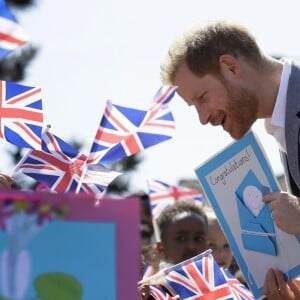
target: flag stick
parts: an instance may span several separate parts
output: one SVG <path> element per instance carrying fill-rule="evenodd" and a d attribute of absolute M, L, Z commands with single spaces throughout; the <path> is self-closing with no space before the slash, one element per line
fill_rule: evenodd
<path fill-rule="evenodd" d="M 156 220 L 153 216 L 152 218 L 152 221 L 154 233 L 155 238 L 156 242 L 157 242 L 161 241 L 160 237 L 160 233 L 158 225 Z"/>
<path fill-rule="evenodd" d="M 84 176 L 85 177 L 87 170 L 88 167 L 87 166 L 85 162 L 84 165 L 82 167 L 83 170 L 81 175 L 80 178 L 80 179 L 77 186 L 75 193 L 79 193 L 83 180 Z"/>

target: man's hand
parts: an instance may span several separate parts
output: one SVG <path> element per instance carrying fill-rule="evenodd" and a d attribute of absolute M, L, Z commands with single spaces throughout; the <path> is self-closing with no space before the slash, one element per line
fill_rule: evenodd
<path fill-rule="evenodd" d="M 284 279 L 282 272 L 281 272 L 277 270 L 271 269 L 267 272 L 263 288 L 264 294 L 266 295 L 268 300 L 300 300 L 300 294 L 299 279 L 293 279 L 286 282 Z"/>
<path fill-rule="evenodd" d="M 298 197 L 292 195 L 285 192 L 274 192 L 276 193 L 271 193 L 267 195 L 263 198 L 263 202 L 271 204 L 269 206 L 271 211 L 273 220 L 278 228 L 287 233 L 292 234 L 300 234 L 300 205 Z"/>

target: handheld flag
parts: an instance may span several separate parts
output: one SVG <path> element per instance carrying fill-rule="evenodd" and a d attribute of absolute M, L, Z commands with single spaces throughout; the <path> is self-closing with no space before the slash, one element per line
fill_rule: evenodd
<path fill-rule="evenodd" d="M 175 128 L 175 124 L 174 119 L 169 107 L 165 106 L 152 110 L 141 110 L 115 105 L 108 101 L 91 149 L 88 160 L 88 164 L 95 164 L 99 163 L 103 164 L 112 162 L 137 153 L 147 148 L 172 138 Z"/>
<path fill-rule="evenodd" d="M 247 300 L 254 299 L 253 295 L 250 292 L 248 288 L 244 285 L 228 271 L 222 268 L 221 267 L 221 271 L 222 271 L 225 278 L 234 297 L 233 299 L 245 299 Z"/>
<path fill-rule="evenodd" d="M 22 28 L 18 23 L 15 17 L 11 12 L 7 6 L 4 0 L 0 0 L 0 60 L 2 59 L 14 50 L 28 42 L 30 38 L 26 32 Z"/>
<path fill-rule="evenodd" d="M 30 150 L 19 163 L 14 171 L 20 171 L 29 176 L 35 179 L 39 182 L 46 182 L 52 191 L 59 192 L 63 192 L 76 191 L 78 185 L 81 179 L 82 174 L 82 170 L 86 163 L 87 156 L 81 153 L 70 145 L 48 131 L 43 133 L 42 151 L 36 150 Z M 92 175 L 87 170 L 86 174 L 87 178 L 83 177 L 80 191 L 96 195 L 102 194 L 108 184 L 107 176 L 107 168 L 104 173 L 105 180 L 95 178 L 95 170 L 92 170 Z M 89 177 L 94 176 L 93 180 Z"/>
<path fill-rule="evenodd" d="M 199 191 L 192 189 L 180 186 L 171 185 L 167 183 L 163 182 L 159 180 L 148 180 L 149 196 L 151 209 L 153 218 L 156 219 L 158 218 L 160 214 L 165 208 L 178 201 L 193 201 L 202 207 L 204 199 L 202 194 Z"/>
<path fill-rule="evenodd" d="M 0 137 L 17 146 L 21 147 L 37 149 L 41 149 L 41 139 L 43 123 L 43 117 L 41 93 L 41 88 L 26 86 L 10 82 L 0 81 L 0 91 L 1 95 L 0 112 Z"/>
<path fill-rule="evenodd" d="M 150 108 L 151 110 L 156 109 L 168 104 L 172 99 L 174 96 L 177 89 L 177 86 L 163 86 L 162 85 L 155 95 L 153 99 L 153 102 Z"/>
<path fill-rule="evenodd" d="M 233 284 L 232 278 L 227 276 L 222 267 L 221 269 L 213 257 L 210 250 L 207 251 L 192 258 L 176 265 L 168 269 L 164 270 L 166 280 L 168 288 L 172 290 L 184 300 L 193 299 L 197 300 L 214 299 L 252 300 L 255 299 L 249 290 L 236 279 Z M 236 286 L 240 287 L 237 290 Z"/>
<path fill-rule="evenodd" d="M 173 297 L 166 291 L 165 291 L 163 287 L 158 285 L 152 285 L 149 287 L 150 291 L 150 295 L 156 300 L 171 300 L 180 299 L 179 296 L 175 296 Z"/>
<path fill-rule="evenodd" d="M 144 279 L 151 276 L 155 274 L 155 270 L 153 266 L 151 265 L 146 265 L 144 269 L 143 276 L 142 278 Z"/>
<path fill-rule="evenodd" d="M 154 275 L 139 282 L 139 286 L 148 285 L 150 286 L 150 291 L 154 288 L 158 295 L 163 291 L 169 291 L 170 294 L 183 300 L 202 300 L 213 299 L 236 300 L 254 300 L 255 298 L 248 288 L 236 279 L 227 271 L 220 267 L 214 259 L 211 253 L 210 249 L 194 257 L 170 267 L 161 270 Z M 165 298 L 156 298 L 160 300 Z M 164 289 L 161 288 L 162 285 Z"/>
<path fill-rule="evenodd" d="M 121 175 L 122 175 L 122 173 L 114 171 L 102 165 L 98 164 L 95 164 L 91 165 L 86 165 L 86 171 L 82 179 L 82 182 L 87 183 L 97 183 L 105 187 L 106 187 L 116 178 Z"/>

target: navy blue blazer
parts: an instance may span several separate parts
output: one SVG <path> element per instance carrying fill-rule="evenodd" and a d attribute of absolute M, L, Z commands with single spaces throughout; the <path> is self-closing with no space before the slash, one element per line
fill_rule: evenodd
<path fill-rule="evenodd" d="M 299 151 L 300 135 L 300 67 L 295 64 L 292 64 L 291 74 L 289 80 L 288 84 L 287 97 L 286 109 L 285 126 L 285 132 L 287 153 L 281 151 L 281 158 L 283 162 L 284 169 L 287 187 L 288 191 L 298 197 L 300 197 L 300 155 Z"/>

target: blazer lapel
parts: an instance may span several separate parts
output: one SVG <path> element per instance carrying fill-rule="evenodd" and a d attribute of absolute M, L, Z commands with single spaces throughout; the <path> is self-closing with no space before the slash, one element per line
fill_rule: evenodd
<path fill-rule="evenodd" d="M 287 95 L 286 113 L 285 124 L 286 143 L 287 151 L 287 159 L 289 171 L 298 187 L 300 190 L 300 184 L 299 161 L 299 145 L 300 111 L 300 67 L 293 64 L 292 67 L 291 74 L 289 79 Z"/>

